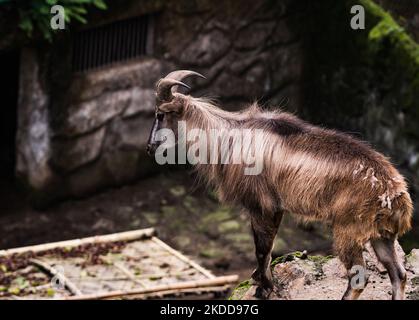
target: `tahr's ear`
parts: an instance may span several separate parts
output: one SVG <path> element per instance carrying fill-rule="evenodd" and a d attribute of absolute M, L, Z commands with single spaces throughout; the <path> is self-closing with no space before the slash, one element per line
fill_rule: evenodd
<path fill-rule="evenodd" d="M 179 114 L 183 112 L 184 108 L 183 102 L 182 100 L 184 99 L 178 99 L 174 98 L 173 101 L 165 103 L 163 103 L 157 108 L 161 111 L 166 113 L 171 112 L 179 113 Z"/>

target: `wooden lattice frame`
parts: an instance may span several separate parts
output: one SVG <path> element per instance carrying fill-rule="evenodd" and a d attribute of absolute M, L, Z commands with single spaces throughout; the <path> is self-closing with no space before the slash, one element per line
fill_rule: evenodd
<path fill-rule="evenodd" d="M 68 300 L 80 300 L 97 299 L 132 298 L 141 299 L 165 296 L 191 293 L 195 294 L 223 292 L 229 289 L 232 284 L 237 282 L 239 276 L 235 275 L 221 276 L 217 277 L 207 270 L 178 251 L 175 250 L 159 239 L 155 235 L 155 230 L 152 228 L 124 232 L 107 235 L 57 242 L 19 248 L 4 250 L 0 250 L 0 257 L 11 256 L 17 254 L 23 254 L 27 252 L 39 253 L 58 248 L 72 248 L 87 244 L 92 244 L 118 242 L 148 241 L 154 245 L 154 248 L 158 248 L 166 255 L 174 257 L 186 265 L 196 273 L 200 275 L 199 279 L 166 284 L 152 285 L 148 285 L 142 280 L 151 275 L 144 275 L 138 276 L 133 273 L 122 263 L 115 263 L 111 265 L 126 277 L 127 281 L 131 281 L 136 284 L 138 288 L 126 290 L 113 290 L 86 294 L 70 279 L 51 265 L 41 259 L 34 258 L 30 260 L 30 263 L 52 276 L 59 278 L 62 283 L 71 295 L 62 299 Z M 187 278 L 187 273 L 185 272 L 182 278 Z"/>

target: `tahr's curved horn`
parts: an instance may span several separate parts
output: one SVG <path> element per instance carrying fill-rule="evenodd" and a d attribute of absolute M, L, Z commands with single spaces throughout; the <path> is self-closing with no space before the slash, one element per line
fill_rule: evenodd
<path fill-rule="evenodd" d="M 170 101 L 172 97 L 172 93 L 171 88 L 176 85 L 179 85 L 187 88 L 190 89 L 190 87 L 184 83 L 180 81 L 172 79 L 162 78 L 157 84 L 157 91 L 156 89 L 157 94 L 157 98 L 162 101 Z"/>
<path fill-rule="evenodd" d="M 164 78 L 160 80 L 157 84 L 157 98 L 162 101 L 170 101 L 172 97 L 172 87 L 178 85 L 185 87 L 189 89 L 191 88 L 180 80 L 190 76 L 197 76 L 202 78 L 206 78 L 204 76 L 196 72 L 188 70 L 178 70 L 170 73 Z"/>
<path fill-rule="evenodd" d="M 176 80 L 181 81 L 185 78 L 191 76 L 197 76 L 206 79 L 203 75 L 197 72 L 189 70 L 178 70 L 170 73 L 164 78 L 168 79 L 172 79 Z"/>

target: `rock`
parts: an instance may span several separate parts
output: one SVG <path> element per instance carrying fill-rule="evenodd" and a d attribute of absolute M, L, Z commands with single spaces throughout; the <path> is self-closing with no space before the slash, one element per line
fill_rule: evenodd
<path fill-rule="evenodd" d="M 187 48 L 181 53 L 180 59 L 183 63 L 191 65 L 204 66 L 209 66 L 212 64 L 225 54 L 229 48 L 230 42 L 225 35 L 220 30 L 214 30 L 208 33 L 199 35 L 199 36 L 195 41 L 191 42 Z"/>
<path fill-rule="evenodd" d="M 142 112 L 147 113 L 154 113 L 155 105 L 155 90 L 153 89 L 133 88 L 131 92 L 131 98 L 127 108 L 126 109 L 123 114 L 123 117 L 130 117 Z"/>
<path fill-rule="evenodd" d="M 21 91 L 20 102 L 18 106 L 18 119 L 16 137 L 16 170 L 17 176 L 21 177 L 25 184 L 35 191 L 46 190 L 53 178 L 54 174 L 49 165 L 51 153 L 51 133 L 48 125 L 49 117 L 48 106 L 50 102 L 45 88 L 41 84 L 43 80 L 40 73 L 39 57 L 34 49 L 24 48 L 22 51 L 20 69 L 21 67 L 20 82 L 19 86 Z"/>
<path fill-rule="evenodd" d="M 132 95 L 132 90 L 123 90 L 115 92 L 102 94 L 98 99 L 86 101 L 76 105 L 72 105 L 69 109 L 69 115 L 62 129 L 62 134 L 68 136 L 79 135 L 88 132 L 101 126 L 127 108 L 127 106 L 131 103 Z"/>
<path fill-rule="evenodd" d="M 105 134 L 105 128 L 100 128 L 100 129 L 72 140 L 66 140 L 56 139 L 53 143 L 57 145 L 55 149 L 56 151 L 53 156 L 52 161 L 55 166 L 65 171 L 71 171 L 94 160 L 98 157 L 101 150 L 102 144 Z"/>
<path fill-rule="evenodd" d="M 236 41 L 235 40 L 234 46 L 238 49 L 248 50 L 250 49 L 263 47 L 268 37 L 272 32 L 274 28 L 275 24 L 274 22 L 260 22 L 256 23 L 250 24 L 246 26 L 240 31 Z"/>
<path fill-rule="evenodd" d="M 151 116 L 146 117 L 131 117 L 126 119 L 118 118 L 114 119 L 108 127 L 108 129 L 104 149 L 112 152 L 130 150 L 140 151 L 145 154 L 146 144 L 151 128 L 153 120 Z M 146 158 L 150 160 L 150 157 Z"/>
<path fill-rule="evenodd" d="M 160 77 L 164 76 L 168 69 L 167 63 L 163 61 L 152 58 L 147 58 L 139 60 L 135 60 L 125 63 L 117 68 L 107 68 L 95 70 L 75 77 L 69 92 L 69 97 L 78 97 L 73 103 L 78 103 L 94 99 L 106 93 L 119 91 L 137 87 L 153 89 L 155 84 Z"/>
<path fill-rule="evenodd" d="M 170 193 L 174 196 L 176 197 L 180 197 L 184 195 L 185 195 L 186 191 L 184 187 L 180 185 L 179 186 L 175 186 L 169 189 Z"/>
<path fill-rule="evenodd" d="M 419 275 L 419 249 L 413 249 L 410 254 L 406 257 L 407 262 L 407 266 L 414 274 Z"/>
<path fill-rule="evenodd" d="M 338 258 L 331 256 L 326 257 L 320 256 L 305 256 L 300 252 L 296 252 L 291 254 L 283 256 L 275 260 L 272 264 L 272 268 L 274 283 L 274 289 L 269 298 L 271 300 L 285 299 L 298 300 L 337 300 L 341 298 L 347 286 L 346 271 L 343 265 Z M 367 266 L 367 271 L 370 275 L 368 285 L 359 298 L 363 300 L 387 300 L 392 297 L 387 292 L 391 292 L 391 284 L 387 273 L 380 272 L 381 268 L 373 253 L 366 250 L 364 256 Z M 406 299 L 419 300 L 419 276 L 416 275 L 414 270 L 419 267 L 419 250 L 415 249 L 406 258 L 406 264 L 408 276 L 408 280 L 406 288 Z M 237 300 L 256 299 L 254 296 L 256 287 L 252 282 L 248 280 L 240 284 L 233 292 L 230 299 Z M 405 260 L 404 254 L 399 245 L 398 253 L 399 258 Z"/>

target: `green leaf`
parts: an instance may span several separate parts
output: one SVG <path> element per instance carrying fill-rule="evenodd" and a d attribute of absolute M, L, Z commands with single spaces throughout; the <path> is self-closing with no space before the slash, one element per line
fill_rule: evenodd
<path fill-rule="evenodd" d="M 55 294 L 55 290 L 51 288 L 48 288 L 47 291 L 47 296 L 49 297 L 53 297 Z"/>
<path fill-rule="evenodd" d="M 93 3 L 96 7 L 100 9 L 105 10 L 107 9 L 107 7 L 106 3 L 102 0 L 94 0 Z"/>
<path fill-rule="evenodd" d="M 72 12 L 71 12 L 66 16 L 71 17 L 72 17 L 76 20 L 84 24 L 88 23 L 87 22 L 87 20 L 82 16 L 76 13 Z"/>
<path fill-rule="evenodd" d="M 20 289 L 17 287 L 12 287 L 8 289 L 8 293 L 9 293 L 13 295 L 18 295 L 20 293 Z"/>
<path fill-rule="evenodd" d="M 7 267 L 3 264 L 0 265 L 0 270 L 4 273 L 6 273 L 8 271 Z"/>
<path fill-rule="evenodd" d="M 33 29 L 33 25 L 32 21 L 26 18 L 20 21 L 19 26 L 28 36 L 31 36 L 32 34 Z"/>
<path fill-rule="evenodd" d="M 87 14 L 87 10 L 83 7 L 72 7 L 71 6 L 70 11 L 73 11 L 79 14 Z"/>
<path fill-rule="evenodd" d="M 50 6 L 46 5 L 44 5 L 39 8 L 39 12 L 44 15 L 46 15 L 50 14 Z"/>

